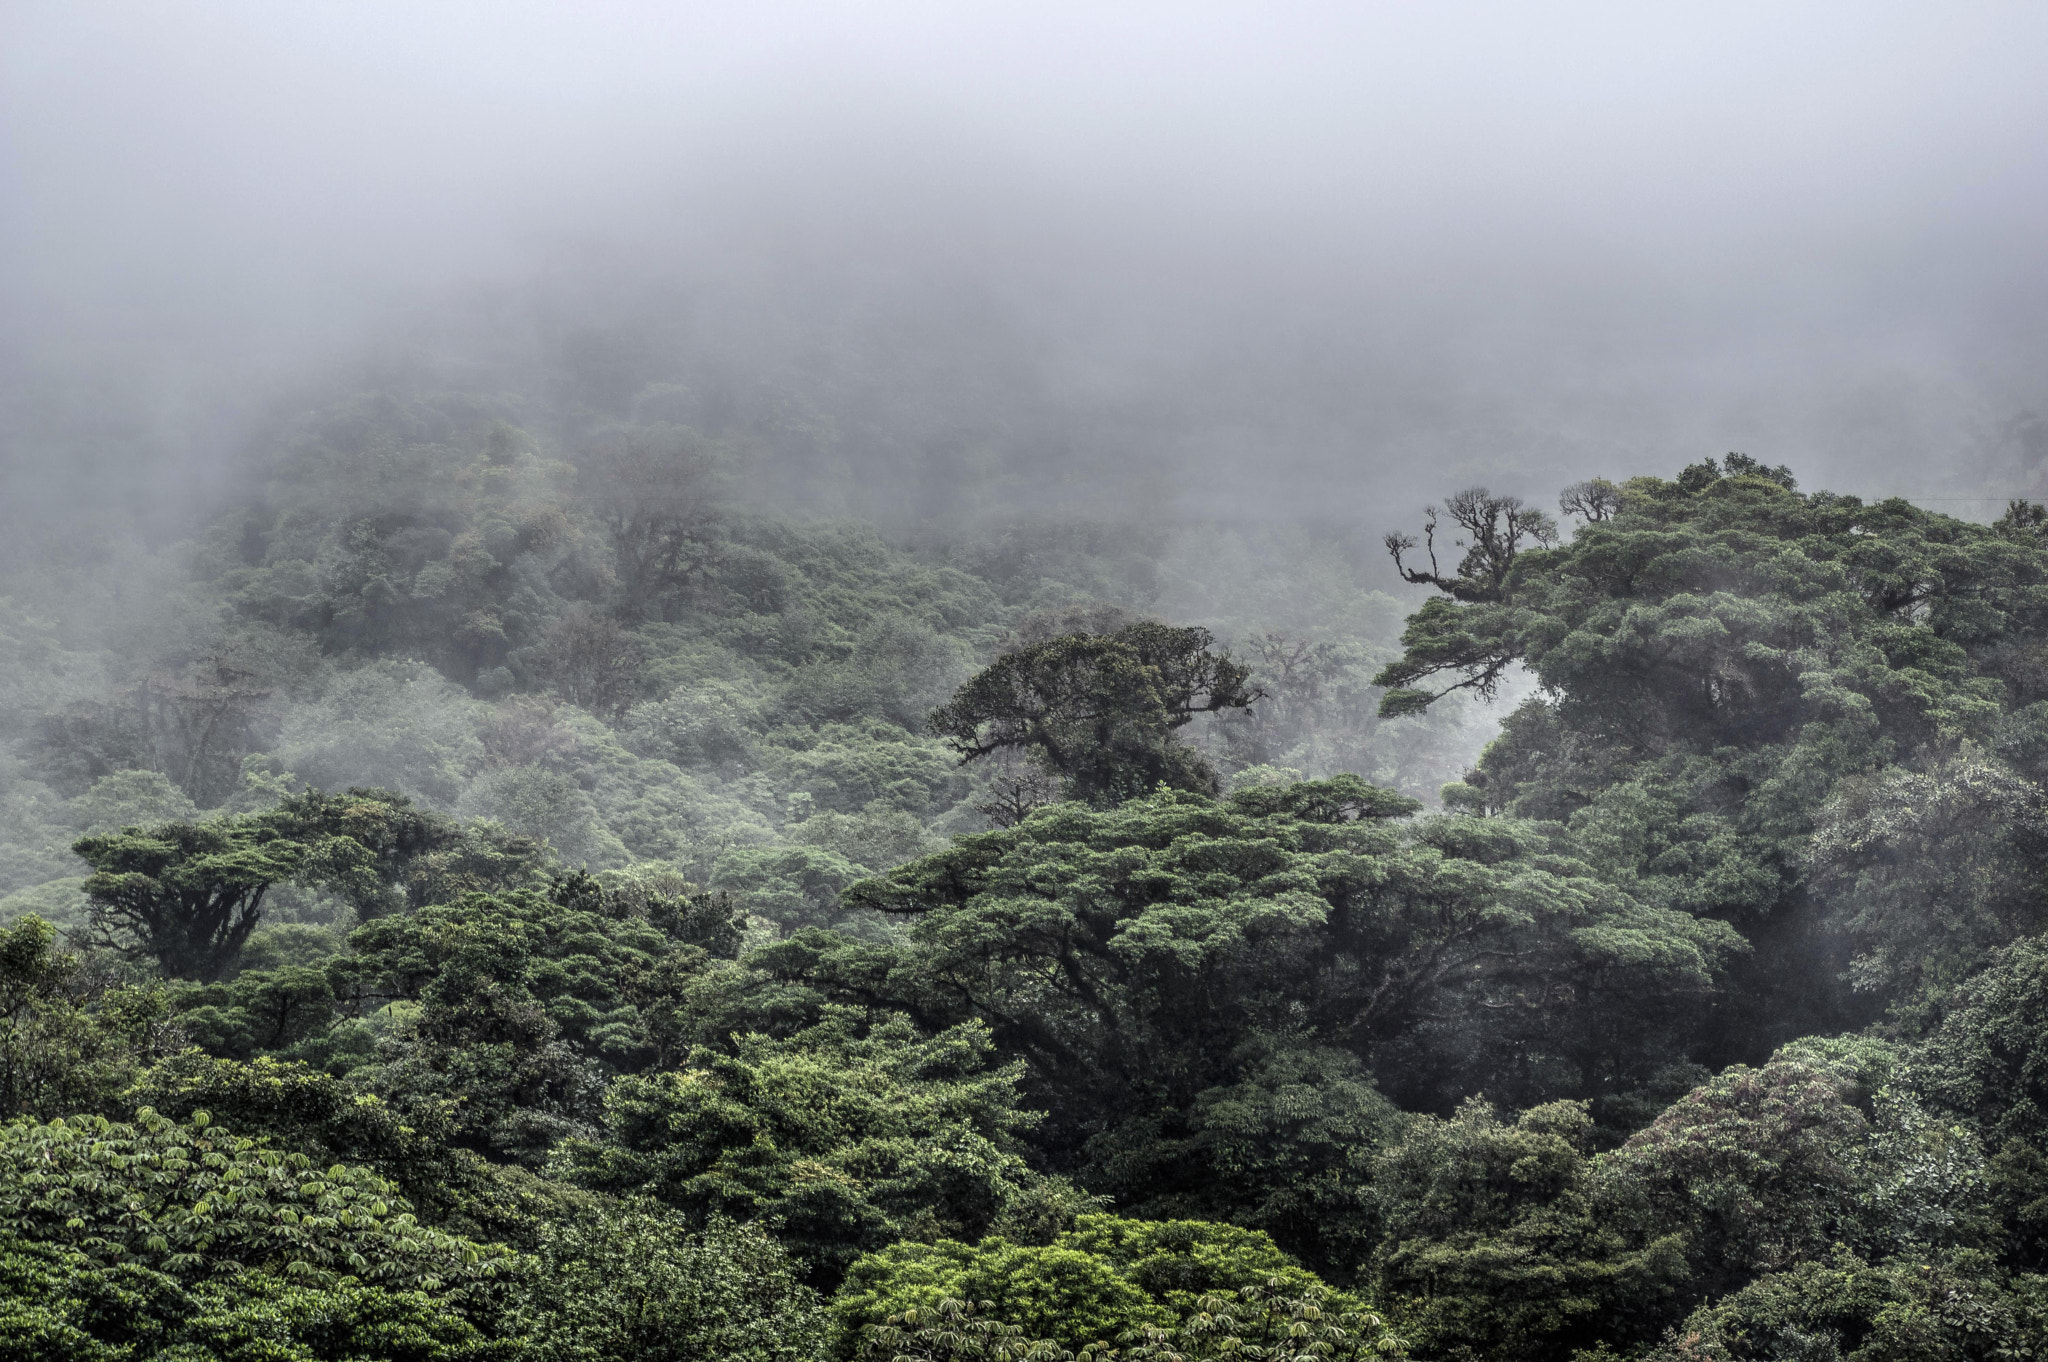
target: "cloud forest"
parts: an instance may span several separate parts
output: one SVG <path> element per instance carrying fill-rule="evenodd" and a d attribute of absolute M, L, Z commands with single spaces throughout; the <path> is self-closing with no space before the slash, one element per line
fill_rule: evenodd
<path fill-rule="evenodd" d="M 115 540 L 9 582 L 0 1060 L 6 1346 L 38 1357 L 577 1358 L 1757 1357 L 2026 1357 L 2048 1318 L 2048 796 L 2048 519 L 2023 502 L 1989 525 L 1823 490 L 1741 455 L 1567 488 L 1556 510 L 1462 489 L 1386 536 L 1410 597 L 1367 587 L 1356 547 L 1305 531 L 1022 520 L 918 537 L 746 505 L 747 438 L 662 419 L 600 421 L 564 447 L 474 394 L 374 392 L 304 414 L 248 499 L 155 551 Z"/>
<path fill-rule="evenodd" d="M 2040 1362 L 2048 1357 L 2048 93 L 2048 12 L 2026 5 L 1379 5 L 764 3 L 18 0 L 0 32 L 0 1362 Z"/>

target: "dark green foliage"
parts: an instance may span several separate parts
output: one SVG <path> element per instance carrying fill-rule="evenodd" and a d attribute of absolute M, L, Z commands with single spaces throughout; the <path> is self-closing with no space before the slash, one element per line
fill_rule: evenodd
<path fill-rule="evenodd" d="M 1568 544 L 1489 555 L 1484 580 L 1428 602 L 1408 621 L 1401 658 L 1380 673 L 1390 714 L 1455 688 L 1489 688 L 1508 665 L 1525 664 L 1545 689 L 1508 723 L 1459 798 L 1518 815 L 1568 820 L 1591 861 L 1642 897 L 1736 923 L 1758 948 L 1739 997 L 1695 1059 L 1750 1058 L 1797 1033 L 1855 1019 L 1859 1003 L 1835 990 L 1804 880 L 1808 837 L 1837 780 L 1935 756 L 1964 739 L 1993 742 L 2048 691 L 2027 642 L 2048 625 L 2048 549 L 2008 528 L 1968 524 L 1894 500 L 1868 505 L 1853 497 L 1792 492 L 1789 475 L 1736 461 L 1727 477 L 1710 460 L 1674 482 L 1638 477 L 1611 491 Z M 1954 924 L 1930 936 L 1911 928 L 1904 904 L 1943 875 L 1969 877 L 1968 799 L 1957 790 L 1955 832 L 1869 825 L 1869 815 L 1899 802 L 1838 806 L 1832 863 L 1850 883 L 1932 837 L 1943 858 L 1866 900 L 1845 885 L 1835 919 L 1865 953 L 1860 978 L 1886 992 L 1948 982 L 2034 911 L 2012 902 L 1953 905 Z"/>
<path fill-rule="evenodd" d="M 1461 1347 L 1491 1359 L 1556 1358 L 1600 1340 L 1653 1340 L 1683 1300 L 1688 1275 L 1681 1236 L 1644 1229 L 1602 1194 L 1587 1152 L 1592 1125 L 1582 1103 L 1556 1103 L 1526 1111 L 1514 1124 L 1502 1123 L 1482 1099 L 1472 1099 L 1449 1120 L 1416 1117 L 1403 1138 L 1379 1158 L 1373 1172 L 1383 1236 L 1372 1268 L 1377 1297 L 1424 1355 L 1446 1355 Z"/>
<path fill-rule="evenodd" d="M 1245 667 L 1209 651 L 1213 640 L 1208 631 L 1140 621 L 1107 634 L 1069 634 L 1007 654 L 965 684 L 948 704 L 932 713 L 930 725 L 966 762 L 1005 750 L 1022 751 L 1064 780 L 1068 797 L 1107 806 L 1162 786 L 1214 794 L 1217 779 L 1198 753 L 1178 741 L 1175 733 L 1199 714 L 1247 707 L 1259 697 L 1247 688 Z"/>
<path fill-rule="evenodd" d="M 1610 1157 L 1611 1173 L 1646 1203 L 1646 1223 L 1661 1232 L 1682 1235 L 1693 1264 L 1696 1289 L 1712 1295 L 1823 1252 L 1832 1244 L 1852 1237 L 1859 1155 L 1870 1138 L 1870 1124 L 1844 1092 L 1844 1083 L 1825 1065 L 1783 1056 L 1754 1071 L 1737 1065 L 1682 1099 Z"/>
<path fill-rule="evenodd" d="M 941 544 L 739 510 L 748 443 L 664 424 L 695 399 L 633 393 L 597 341 L 573 390 L 631 424 L 553 411 L 561 463 L 490 404 L 417 397 L 334 410 L 305 429 L 246 508 L 159 561 L 153 624 L 78 643 L 80 588 L 27 585 L 61 629 L 0 599 L 15 722 L 0 724 L 0 912 L 55 914 L 1 927 L 0 1357 L 306 1359 L 1035 1358 L 1440 1359 L 2020 1358 L 2039 1350 L 2048 1244 L 2048 832 L 2048 544 L 2032 511 L 1988 527 L 1816 493 L 1744 457 L 1565 493 L 1575 539 L 1512 497 L 1454 496 L 1458 562 L 1394 541 L 1407 578 L 1439 589 L 1372 690 L 1392 606 L 1328 536 L 1013 526 Z M 1434 814 L 1411 797 L 1466 768 L 1453 713 L 1406 719 L 1447 688 L 1491 691 L 1525 663 L 1541 686 Z M 56 945 L 94 902 L 97 936 Z"/>
<path fill-rule="evenodd" d="M 708 955 L 702 946 L 676 937 L 718 928 L 662 899 L 658 911 L 669 931 L 611 899 L 592 881 L 562 880 L 553 897 L 530 891 L 466 895 L 460 902 L 366 924 L 351 936 L 352 955 L 333 965 L 337 993 L 355 1016 L 382 1022 L 374 1067 L 362 1079 L 407 1112 L 453 1102 L 456 1141 L 494 1155 L 538 1160 L 562 1134 L 592 1129 L 608 1073 L 641 1068 L 674 1051 L 673 1008 Z"/>
<path fill-rule="evenodd" d="M 1376 1119 L 1357 1085 L 1342 1107 L 1302 1121 L 1285 1115 L 1286 1064 L 1275 1052 L 1326 1045 L 1347 1052 L 1400 1088 L 1478 1074 L 1522 1078 L 1532 1051 L 1586 1084 L 1641 1059 L 1660 1005 L 1705 990 L 1734 936 L 1723 926 L 1643 906 L 1594 879 L 1540 828 L 1491 820 L 1447 819 L 1400 825 L 1413 803 L 1344 776 L 1327 782 L 1248 790 L 1223 803 L 1169 791 L 1104 812 L 1062 804 L 856 887 L 848 899 L 910 920 L 899 939 L 867 945 L 803 934 L 756 957 L 767 967 L 869 1000 L 895 1002 L 935 1025 L 977 1017 L 1030 1066 L 1033 1097 L 1052 1110 L 1043 1145 L 1093 1169 L 1086 1179 L 1146 1213 L 1246 1214 L 1262 1203 L 1284 1218 L 1291 1191 L 1243 1178 L 1256 1165 L 1277 1181 L 1340 1176 L 1347 1140 L 1366 1137 Z M 1580 1005 L 1548 1015 L 1537 980 L 1584 978 L 1587 996 L 1618 1009 L 1612 1024 Z M 1246 1159 L 1229 1127 L 1250 1119 L 1302 1142 Z M 1306 1069 L 1362 1080 L 1334 1059 Z M 1454 1022 L 1423 1031 L 1424 1015 Z"/>
<path fill-rule="evenodd" d="M 1370 1255 L 1380 1230 L 1372 1180 L 1374 1154 L 1396 1132 L 1400 1113 L 1379 1090 L 1365 1064 L 1352 1052 L 1280 1032 L 1252 1036 L 1228 1061 L 1237 1081 L 1210 1088 L 1198 1094 L 1190 1110 L 1132 1119 L 1090 1141 L 1089 1183 L 1120 1195 L 1131 1210 L 1156 1215 L 1224 1217 L 1269 1232 L 1309 1261 L 1346 1277 Z"/>
<path fill-rule="evenodd" d="M 732 1055 L 700 1048 L 681 1069 L 615 1080 L 605 1099 L 603 1140 L 571 1140 L 557 1153 L 557 1168 L 576 1183 L 609 1192 L 647 1195 L 687 1211 L 767 1222 L 828 1283 L 858 1254 L 903 1237 L 979 1236 L 1035 1181 L 1019 1154 L 1019 1135 L 1034 1119 L 1017 1105 L 1017 1067 L 993 1064 L 987 1031 L 971 1023 L 925 1039 L 902 1017 L 888 1016 L 870 1025 L 853 1009 L 829 1009 L 820 1023 L 783 1041 L 760 1035 L 735 1037 Z"/>
<path fill-rule="evenodd" d="M 823 1343 L 825 1320 L 816 1295 L 803 1285 L 777 1242 L 759 1229 L 714 1217 L 699 1234 L 673 1213 L 652 1207 L 594 1210 L 546 1227 L 536 1247 L 531 1276 L 513 1325 L 533 1362 L 666 1362 L 670 1359 L 701 1358 L 735 1362 L 812 1362 Z"/>
<path fill-rule="evenodd" d="M 462 845 L 469 832 L 448 819 L 417 808 L 404 796 L 385 790 L 351 789 L 341 795 L 312 790 L 286 796 L 265 820 L 286 836 L 309 847 L 301 878 L 341 895 L 363 918 L 436 900 L 434 862 Z"/>
<path fill-rule="evenodd" d="M 1993 1148 L 2014 1137 L 2035 1145 L 2048 1144 L 2048 939 L 2036 937 L 2014 943 L 1985 971 L 1958 991 L 1941 1026 L 1920 1050 L 1914 1068 L 1915 1080 L 1942 1106 L 1972 1118 Z"/>
<path fill-rule="evenodd" d="M 729 901 L 661 873 L 616 877 L 607 884 L 580 873 L 557 876 L 550 891 L 467 896 L 458 903 L 370 921 L 352 935 L 349 954 L 310 966 L 246 972 L 227 984 L 177 991 L 172 998 L 185 1033 L 216 1055 L 243 1059 L 275 1051 L 309 1061 L 388 1097 L 407 1124 L 492 1155 L 538 1159 L 561 1132 L 592 1129 L 606 1075 L 679 1059 L 696 1037 L 696 1012 L 719 1005 L 702 995 L 714 957 L 737 950 L 740 930 Z M 320 1087 L 314 1076 L 286 1068 L 207 1069 L 195 1061 L 186 1079 L 260 1073 L 305 1095 Z"/>
<path fill-rule="evenodd" d="M 1914 1056 L 1912 1076 L 1936 1111 L 1965 1118 L 1990 1159 L 1986 1172 L 2014 1262 L 2034 1272 L 2048 1271 L 2048 1119 L 2048 942 L 2039 937 L 2013 944 L 1988 969 L 1957 991 L 1949 1016 Z"/>
<path fill-rule="evenodd" d="M 180 1039 L 167 1023 L 168 1005 L 160 989 L 117 984 L 70 953 L 56 949 L 54 929 L 33 915 L 0 932 L 0 1118 L 32 1116 L 46 1119 L 74 1113 L 106 1113 L 118 1109 L 119 1097 L 143 1065 L 174 1048 Z"/>
<path fill-rule="evenodd" d="M 299 873 L 307 849 L 263 820 L 226 819 L 206 824 L 171 824 L 82 839 L 73 849 L 94 868 L 83 889 L 93 903 L 93 931 L 97 943 L 128 956 L 153 961 L 170 977 L 212 982 L 233 969 L 248 938 L 260 922 L 263 898 L 272 886 Z"/>
<path fill-rule="evenodd" d="M 244 1058 L 260 1051 L 289 1050 L 326 1028 L 335 1015 L 333 986 L 326 969 L 289 965 L 273 970 L 248 970 L 237 975 L 231 983 L 183 988 L 172 994 L 182 1030 L 196 1043 L 212 1053 Z"/>
<path fill-rule="evenodd" d="M 1763 1362 L 1783 1358 L 1852 1358 L 1874 1362 L 1996 1362 L 2034 1356 L 2048 1331 L 2048 1278 L 2002 1279 L 1974 1255 L 1952 1260 L 1895 1259 L 1874 1264 L 1839 1250 L 1759 1281 L 1690 1317 L 1651 1357 L 1657 1362 Z"/>
<path fill-rule="evenodd" d="M 1991 755 L 1967 746 L 1923 772 L 1891 768 L 1876 776 L 1845 779 L 1820 819 L 1811 850 L 1819 890 L 1840 906 L 1832 917 L 1861 948 L 1850 969 L 1858 987 L 1893 998 L 1899 1016 L 1924 1024 L 1931 1008 L 1984 965 L 2000 946 L 2048 927 L 2048 896 L 2041 891 L 2048 865 L 2048 795 L 2037 785 Z"/>

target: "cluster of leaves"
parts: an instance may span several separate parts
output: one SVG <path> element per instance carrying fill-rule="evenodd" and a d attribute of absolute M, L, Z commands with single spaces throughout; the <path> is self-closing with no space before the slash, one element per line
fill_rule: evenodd
<path fill-rule="evenodd" d="M 1580 489 L 1566 503 L 1586 520 L 1567 544 L 1508 500 L 1467 493 L 1451 510 L 1476 545 L 1456 572 L 1419 575 L 1444 591 L 1410 617 L 1400 658 L 1381 671 L 1383 713 L 1410 712 L 1455 689 L 1491 690 L 1512 667 L 1527 668 L 1543 690 L 1512 715 L 1473 773 L 1445 796 L 1468 807 L 1566 822 L 1589 860 L 1640 898 L 1735 924 L 1757 949 L 1734 1005 L 1723 1008 L 1714 1045 L 1696 1056 L 1716 1064 L 1754 1052 L 1763 1038 L 1866 1019 L 1870 1002 L 1923 1010 L 2003 943 L 2048 925 L 2028 884 L 2038 874 L 2036 756 L 2048 692 L 2036 642 L 2048 626 L 2048 543 L 2018 511 L 1987 527 L 1906 504 L 1795 490 L 1789 474 L 1731 455 L 1725 470 L 1711 459 L 1670 480 L 1646 477 Z M 1859 998 L 1838 987 L 1828 954 L 1844 937 L 1853 949 Z"/>
<path fill-rule="evenodd" d="M 1332 1314 L 1315 1287 L 1296 1297 L 1284 1294 L 1289 1284 L 1277 1279 L 1203 1296 L 1175 1327 L 1139 1325 L 1116 1334 L 1116 1344 L 1098 1340 L 1071 1351 L 1056 1340 L 1032 1337 L 1027 1328 L 999 1317 L 995 1303 L 948 1298 L 932 1306 L 910 1308 L 866 1328 L 859 1357 L 864 1362 L 1181 1362 L 1185 1359 L 1242 1359 L 1246 1362 L 1295 1362 L 1299 1359 L 1363 1362 L 1367 1359 L 1406 1357 L 1407 1349 L 1376 1313 L 1352 1311 Z"/>
<path fill-rule="evenodd" d="M 762 1358 L 1486 1358 L 2019 1357 L 2039 1343 L 2048 1288 L 2047 674 L 2037 667 L 2048 585 L 2042 518 L 2015 512 L 1994 527 L 1816 493 L 1744 459 L 1566 493 L 1576 535 L 1512 498 L 1463 492 L 1394 553 L 1407 579 L 1442 593 L 1414 616 L 1369 724 L 1361 653 L 1268 636 L 1237 659 L 1208 632 L 1071 602 L 1030 534 L 912 553 L 856 532 L 743 515 L 719 498 L 726 449 L 653 421 L 586 432 L 574 477 L 509 428 L 475 440 L 457 420 L 391 444 L 377 413 L 309 444 L 264 511 L 201 554 L 251 638 L 302 637 L 351 662 L 293 698 L 221 665 L 151 679 L 136 731 L 165 744 L 150 779 L 99 761 L 90 715 L 45 736 L 89 778 L 71 794 L 83 959 L 32 918 L 0 938 L 0 1350 L 75 1357 Z M 1436 813 L 1317 754 L 1332 733 L 1384 735 L 1448 689 L 1495 690 L 1520 666 L 1541 687 Z M 418 795 L 300 788 L 382 763 Z M 1306 782 L 1271 764 L 1307 753 L 1323 767 Z"/>
<path fill-rule="evenodd" d="M 617 1079 L 606 1092 L 603 1140 L 570 1140 L 557 1152 L 556 1171 L 577 1184 L 616 1193 L 646 1195 L 682 1209 L 768 1222 L 830 1282 L 857 1253 L 902 1239 L 979 1233 L 1030 1192 L 1036 1179 L 1021 1156 L 1019 1135 L 1033 1120 L 1018 1108 L 1019 1067 L 993 1064 L 987 1031 L 971 1022 L 926 1039 L 900 1015 L 869 1026 L 855 1009 L 834 1008 L 816 1024 L 782 1040 L 759 1034 L 733 1037 L 730 1054 L 700 1046 L 680 1068 Z"/>
<path fill-rule="evenodd" d="M 108 1266 L 126 1263 L 195 1276 L 251 1269 L 322 1286 L 345 1277 L 429 1291 L 495 1272 L 505 1251 L 462 1241 L 419 1222 L 395 1187 L 365 1168 L 337 1164 L 321 1171 L 305 1154 L 288 1154 L 214 1128 L 208 1113 L 196 1112 L 182 1124 L 144 1108 L 131 1125 L 88 1116 L 44 1122 L 18 1121 L 0 1130 L 0 1232 L 18 1239 L 66 1245 Z"/>
<path fill-rule="evenodd" d="M 182 1040 L 167 1023 L 169 1007 L 161 988 L 123 984 L 57 947 L 54 928 L 32 915 L 0 931 L 0 1117 L 99 1111 L 111 1103 L 149 1062 L 177 1050 Z"/>
<path fill-rule="evenodd" d="M 1037 1144 L 1087 1170 L 1084 1181 L 1148 1212 L 1244 1215 L 1262 1201 L 1309 1233 L 1343 1234 L 1340 1205 L 1315 1204 L 1314 1185 L 1341 1177 L 1347 1144 L 1369 1142 L 1382 1117 L 1367 1074 L 1396 1090 L 1454 1081 L 1514 1087 L 1530 1071 L 1592 1087 L 1663 1062 L 1656 1022 L 1679 1023 L 1739 942 L 1726 926 L 1643 904 L 1599 879 L 1540 825 L 1456 817 L 1407 822 L 1415 802 L 1342 778 L 1244 790 L 1224 802 L 1169 790 L 1104 811 L 1071 804 L 1046 808 L 1013 827 L 973 836 L 849 891 L 849 900 L 908 922 L 883 942 L 804 932 L 756 953 L 759 966 L 849 999 L 903 1008 L 929 1026 L 978 1020 L 1028 1065 L 1030 1097 L 1050 1112 Z M 1304 1123 L 1284 1111 L 1290 1087 L 1352 1082 L 1356 1096 Z M 1334 1120 L 1350 1123 L 1275 1149 L 1264 1137 Z"/>
<path fill-rule="evenodd" d="M 1195 750 L 1175 740 L 1174 734 L 1200 714 L 1250 707 L 1260 694 L 1248 688 L 1245 666 L 1211 653 L 1209 631 L 1139 621 L 1107 633 L 1070 633 L 1008 653 L 970 680 L 949 703 L 931 714 L 930 727 L 967 761 L 1005 751 L 1021 751 L 1062 781 L 1066 797 L 1108 807 L 1162 786 L 1214 794 L 1219 786 L 1215 775 Z"/>
<path fill-rule="evenodd" d="M 1213 1293 L 1279 1289 L 1331 1298 L 1333 1308 L 1359 1310 L 1362 1303 L 1344 1293 L 1330 1293 L 1317 1277 L 1300 1267 L 1264 1233 L 1217 1222 L 1132 1220 L 1095 1212 L 1078 1216 L 1073 1227 L 1041 1246 L 992 1235 L 973 1245 L 950 1240 L 899 1243 L 856 1262 L 831 1305 L 844 1352 L 891 1319 L 913 1311 L 940 1311 L 948 1301 L 977 1301 L 982 1311 L 1034 1339 L 1049 1339 L 1068 1349 L 1083 1349 L 1137 1328 L 1167 1328 Z"/>

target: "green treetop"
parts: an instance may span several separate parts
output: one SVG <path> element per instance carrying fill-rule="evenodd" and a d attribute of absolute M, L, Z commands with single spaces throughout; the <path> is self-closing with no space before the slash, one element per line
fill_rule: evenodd
<path fill-rule="evenodd" d="M 967 682 L 948 704 L 933 713 L 929 726 L 968 762 L 1003 750 L 1020 750 L 1064 781 L 1068 797 L 1104 805 L 1148 793 L 1159 785 L 1214 794 L 1218 781 L 1203 758 L 1177 738 L 1177 731 L 1201 713 L 1244 708 L 1258 699 L 1244 666 L 1210 651 L 1213 638 L 1206 630 L 1139 621 L 1106 634 L 1069 634 L 1011 652 Z"/>
<path fill-rule="evenodd" d="M 1709 460 L 1670 480 L 1648 477 L 1572 489 L 1564 505 L 1585 520 L 1569 543 L 1557 544 L 1533 530 L 1449 574 L 1409 574 L 1444 591 L 1409 618 L 1401 656 L 1380 673 L 1383 715 L 1410 713 L 1459 688 L 1489 693 L 1513 666 L 1526 667 L 1542 690 L 1513 713 L 1468 780 L 1445 791 L 1459 805 L 1569 822 L 1580 853 L 1639 898 L 1734 923 L 1759 947 L 1745 1005 L 1725 1012 L 1722 1059 L 1754 1054 L 1792 1033 L 1849 1019 L 1829 980 L 1809 977 L 1843 936 L 1867 957 L 1860 976 L 1877 989 L 1959 976 L 1971 962 L 1927 959 L 1929 946 L 1892 942 L 1906 917 L 1893 908 L 1937 885 L 1989 877 L 1938 869 L 1882 887 L 1889 900 L 1841 907 L 1816 941 L 1806 887 L 1808 836 L 1841 777 L 1927 763 L 1967 739 L 2025 768 L 2048 730 L 2048 673 L 2035 660 L 2048 615 L 2048 544 L 2026 515 L 1975 525 L 1906 504 L 1794 490 L 1790 474 L 1732 455 L 1725 469 Z M 1900 800 L 1880 790 L 1839 811 L 1831 837 L 1831 873 L 1845 885 L 1874 884 L 1870 852 L 1943 838 L 1957 856 L 1975 855 L 1976 843 L 1935 830 L 1856 827 L 1856 817 L 1886 815 Z M 1956 911 L 1968 924 L 1933 948 L 1980 955 L 2032 919 L 2009 903 Z"/>
<path fill-rule="evenodd" d="M 879 943 L 808 931 L 756 954 L 755 963 L 865 1002 L 901 1005 L 933 1029 L 976 1017 L 1029 1068 L 1033 1099 L 1051 1110 L 1040 1143 L 1060 1157 L 1096 1165 L 1087 1182 L 1142 1214 L 1241 1214 L 1254 1203 L 1294 1217 L 1317 1199 L 1280 1196 L 1261 1177 L 1282 1177 L 1295 1189 L 1341 1179 L 1347 1149 L 1378 1122 L 1361 1062 L 1398 1094 L 1433 1098 L 1442 1084 L 1520 1089 L 1541 1081 L 1593 1088 L 1632 1082 L 1687 1014 L 1710 998 L 1715 972 L 1736 940 L 1726 926 L 1643 905 L 1594 878 L 1531 824 L 1455 817 L 1401 823 L 1415 803 L 1344 776 L 1330 781 L 1243 790 L 1225 803 L 1170 790 L 1105 811 L 1061 804 L 853 887 L 848 899 L 909 920 L 905 931 Z M 1330 1077 L 1348 1097 L 1324 1110 L 1353 1124 L 1346 1136 L 1285 1114 L 1302 1082 Z"/>

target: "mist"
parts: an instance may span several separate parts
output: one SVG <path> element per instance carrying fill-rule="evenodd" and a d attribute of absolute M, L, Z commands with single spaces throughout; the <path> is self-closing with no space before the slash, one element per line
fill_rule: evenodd
<path fill-rule="evenodd" d="M 2038 494 L 2023 414 L 2043 407 L 2048 99 L 2035 75 L 2047 20 L 2032 6 L 1724 6 L 1691 16 L 1617 5 L 1396 7 L 1042 6 L 1008 16 L 944 6 L 23 5 L 11 10 L 0 121 L 0 349 L 5 362 L 8 500 L 45 506 L 130 488 L 139 506 L 214 494 L 276 405 L 395 356 L 475 377 L 560 368 L 564 336 L 603 334 L 641 349 L 647 382 L 825 370 L 867 435 L 839 451 L 877 504 L 955 510 L 969 480 L 1014 506 L 1164 506 L 1181 515 L 1384 519 L 1455 484 L 1485 480 L 1541 496 L 1570 479 L 1738 449 L 1840 490 L 1953 498 Z"/>
<path fill-rule="evenodd" d="M 0 1355 L 406 1357 L 426 1362 L 1343 1357 L 1448 1362 L 2037 1356 L 2048 1306 L 2048 9 L 2038 4 L 1064 4 L 14 0 L 0 7 Z"/>

